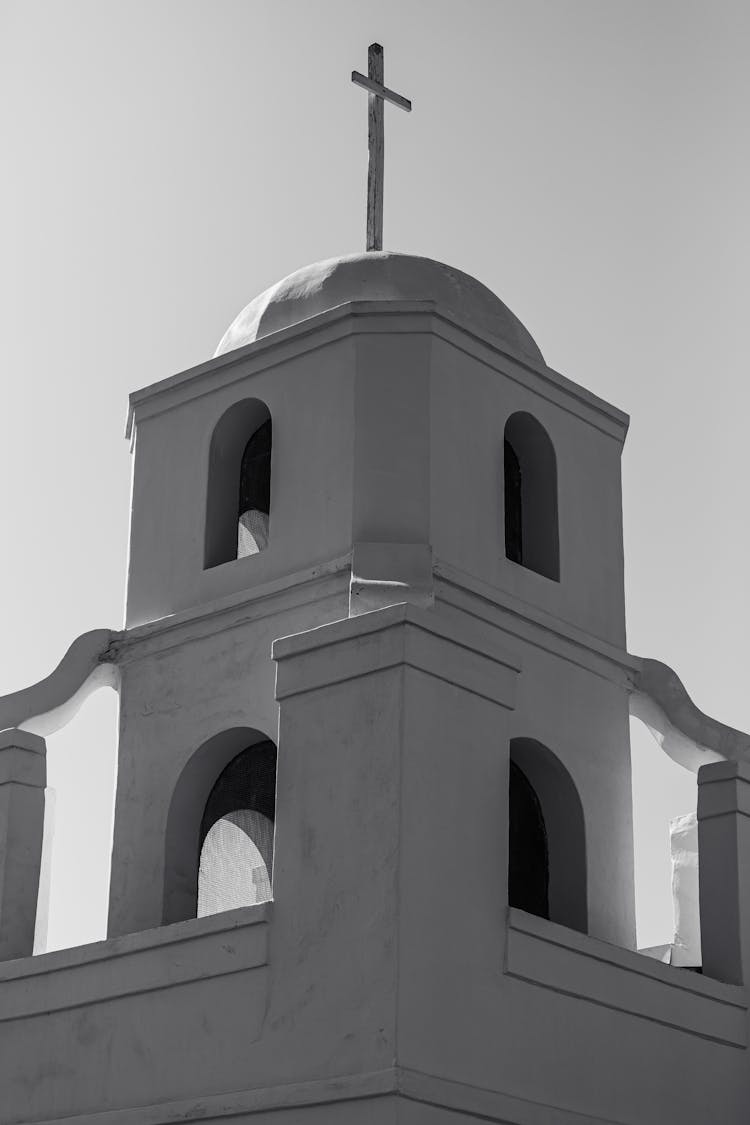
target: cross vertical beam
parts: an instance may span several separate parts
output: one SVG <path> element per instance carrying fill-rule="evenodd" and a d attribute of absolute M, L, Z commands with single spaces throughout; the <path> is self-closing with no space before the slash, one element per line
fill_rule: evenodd
<path fill-rule="evenodd" d="M 366 251 L 382 251 L 383 233 L 384 150 L 384 99 L 376 93 L 368 92 L 368 166 Z M 384 64 L 383 49 L 380 44 L 374 43 L 368 48 L 368 78 L 382 87 L 384 83 Z"/>
<path fill-rule="evenodd" d="M 382 249 L 383 235 L 384 151 L 384 102 L 387 100 L 410 113 L 412 106 L 409 100 L 384 86 L 384 66 L 383 47 L 375 42 L 368 48 L 368 76 L 363 75 L 356 71 L 352 72 L 352 81 L 368 90 L 368 151 L 367 231 L 366 246 L 367 251 L 378 251 Z"/>

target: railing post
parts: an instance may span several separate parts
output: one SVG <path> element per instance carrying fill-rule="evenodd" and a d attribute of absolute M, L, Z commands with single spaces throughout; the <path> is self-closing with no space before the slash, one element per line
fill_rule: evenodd
<path fill-rule="evenodd" d="M 46 744 L 42 737 L 16 729 L 0 730 L 0 960 L 30 956 L 33 950 L 44 824 L 44 793 L 46 782 Z"/>
<path fill-rule="evenodd" d="M 736 761 L 720 761 L 700 767 L 698 776 L 699 888 L 702 959 L 704 975 L 734 984 L 750 983 L 750 764 Z"/>

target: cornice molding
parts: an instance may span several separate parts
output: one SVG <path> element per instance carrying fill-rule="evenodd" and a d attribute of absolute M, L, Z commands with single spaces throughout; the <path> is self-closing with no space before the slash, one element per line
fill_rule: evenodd
<path fill-rule="evenodd" d="M 272 654 L 277 664 L 276 698 L 280 700 L 394 668 L 409 667 L 465 690 L 507 709 L 515 707 L 515 683 L 519 668 L 514 657 L 470 622 L 446 622 L 433 611 L 405 603 L 399 603 L 278 639 L 273 645 Z"/>
<path fill-rule="evenodd" d="M 351 555 L 347 554 L 303 571 L 284 575 L 248 589 L 128 629 L 118 634 L 113 649 L 114 660 L 120 665 L 237 627 L 252 621 L 339 596 L 348 598 Z"/>
<path fill-rule="evenodd" d="M 532 363 L 507 350 L 496 338 L 460 321 L 433 301 L 350 301 L 236 349 L 131 393 L 125 435 L 131 439 L 138 414 L 149 408 L 144 416 L 149 417 L 295 358 L 344 339 L 378 330 L 387 332 L 426 333 L 436 335 L 490 367 L 521 383 L 622 443 L 630 421 L 627 414 L 546 365 Z"/>
<path fill-rule="evenodd" d="M 640 669 L 640 662 L 625 650 L 525 602 L 506 591 L 487 583 L 440 560 L 436 560 L 434 568 L 436 600 L 464 613 L 479 618 L 485 625 L 513 635 L 528 643 L 552 653 L 631 690 L 633 681 Z"/>
<path fill-rule="evenodd" d="M 152 1105 L 111 1109 L 65 1117 L 65 1125 L 178 1125 L 198 1120 L 204 1124 L 277 1111 L 329 1106 L 386 1098 L 401 1099 L 462 1115 L 468 1120 L 496 1122 L 501 1125 L 537 1125 L 554 1120 L 556 1125 L 625 1125 L 622 1119 L 592 1117 L 588 1114 L 432 1075 L 410 1068 L 396 1066 L 383 1070 L 314 1079 L 303 1082 L 199 1096 Z M 59 1125 L 59 1119 L 36 1119 L 23 1125 Z M 352 1116 L 354 1125 L 359 1118 Z"/>

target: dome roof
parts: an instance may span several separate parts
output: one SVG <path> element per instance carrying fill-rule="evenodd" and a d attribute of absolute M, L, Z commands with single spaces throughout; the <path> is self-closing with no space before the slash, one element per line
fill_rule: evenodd
<path fill-rule="evenodd" d="M 230 325 L 215 352 L 218 356 L 350 301 L 430 300 L 457 319 L 493 336 L 508 350 L 533 363 L 544 363 L 541 352 L 527 330 L 508 308 L 489 289 L 465 273 L 429 258 L 389 252 L 366 252 L 326 260 L 299 269 L 252 300 Z"/>

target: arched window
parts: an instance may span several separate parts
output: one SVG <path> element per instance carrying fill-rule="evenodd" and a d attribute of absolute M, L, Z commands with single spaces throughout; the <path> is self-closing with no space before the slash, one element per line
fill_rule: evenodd
<path fill-rule="evenodd" d="M 258 399 L 246 399 L 234 404 L 220 419 L 213 432 L 209 454 L 205 545 L 205 567 L 209 568 L 242 557 L 259 553 L 267 546 L 269 534 L 271 479 L 272 424 L 268 408 Z"/>
<path fill-rule="evenodd" d="M 198 877 L 197 916 L 201 916 L 269 900 L 271 895 L 276 763 L 276 748 L 269 740 L 240 752 L 224 769 L 214 785 L 207 801 L 200 829 L 200 856 Z"/>
<path fill-rule="evenodd" d="M 541 743 L 531 739 L 512 739 L 510 751 L 509 815 L 508 901 L 510 905 L 583 932 L 587 930 L 587 898 L 584 818 L 580 799 L 572 779 L 557 757 Z"/>
<path fill-rule="evenodd" d="M 262 732 L 244 726 L 221 731 L 193 751 L 175 784 L 168 815 L 165 841 L 163 922 L 167 924 L 267 900 L 271 896 L 277 748 Z"/>
<path fill-rule="evenodd" d="M 553 580 L 559 580 L 559 550 L 556 459 L 553 446 L 545 430 L 533 416 L 524 411 L 512 415 L 506 423 L 504 437 L 504 473 L 505 551 L 508 559 Z"/>

